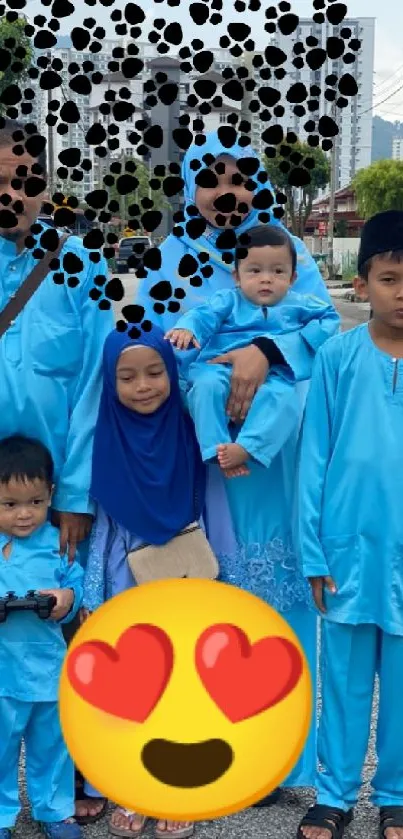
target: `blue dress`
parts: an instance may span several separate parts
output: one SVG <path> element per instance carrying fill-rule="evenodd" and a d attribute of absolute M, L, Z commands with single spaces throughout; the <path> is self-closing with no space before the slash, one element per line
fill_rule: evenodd
<path fill-rule="evenodd" d="M 316 335 L 309 333 L 294 332 L 277 336 L 276 343 L 285 358 L 294 360 L 299 404 L 298 418 L 285 444 L 274 458 L 269 469 L 252 462 L 250 476 L 226 481 L 221 497 L 221 509 L 212 511 L 207 507 L 207 532 L 220 563 L 222 579 L 257 595 L 280 612 L 298 635 L 310 665 L 314 689 L 316 685 L 317 655 L 317 617 L 311 605 L 308 587 L 298 567 L 293 545 L 292 521 L 299 428 L 313 361 L 317 348 Z M 147 317 L 167 331 L 175 326 L 179 316 L 195 306 L 208 301 L 217 291 L 234 288 L 230 267 L 222 261 L 216 242 L 220 231 L 209 228 L 202 238 L 191 241 L 187 235 L 178 238 L 171 234 L 161 246 L 161 268 L 157 271 L 150 271 L 142 282 L 135 302 L 144 307 Z M 315 262 L 300 239 L 292 237 L 297 253 L 297 278 L 292 289 L 298 294 L 310 294 L 330 305 L 330 298 Z M 203 155 L 210 153 L 215 157 L 225 154 L 237 159 L 245 156 L 246 150 L 236 145 L 228 149 L 223 147 L 214 132 L 207 136 L 206 143 L 200 148 L 192 146 L 185 155 L 182 174 L 185 185 L 185 206 L 194 203 L 196 192 L 195 171 L 191 166 L 192 158 L 202 160 Z M 302 755 L 286 782 L 286 786 L 310 786 L 314 784 L 316 761 L 316 720 L 313 719 L 311 731 Z M 178 270 L 184 256 L 196 259 L 200 252 L 207 253 L 212 271 L 199 285 L 193 285 Z M 160 314 L 154 308 L 155 296 L 152 288 L 163 281 L 169 282 L 180 301 L 179 310 L 172 306 Z M 197 351 L 177 354 L 180 370 L 185 376 L 187 367 L 196 359 Z M 258 212 L 253 210 L 237 231 L 243 232 L 258 224 Z M 227 522 L 226 526 L 209 528 L 209 515 L 216 519 L 223 516 Z M 223 482 L 217 466 L 209 466 L 210 479 L 216 483 Z M 260 174 L 265 175 L 261 165 Z"/>

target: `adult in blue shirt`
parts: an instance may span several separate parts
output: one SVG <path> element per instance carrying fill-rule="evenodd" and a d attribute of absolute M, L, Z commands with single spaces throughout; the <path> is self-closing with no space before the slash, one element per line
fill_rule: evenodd
<path fill-rule="evenodd" d="M 0 340 L 0 439 L 17 433 L 38 439 L 51 451 L 55 466 L 55 489 L 51 521 L 60 528 L 60 548 L 73 561 L 77 545 L 85 540 L 91 529 L 93 508 L 89 495 L 93 437 L 101 390 L 101 364 L 103 344 L 113 325 L 113 315 L 109 309 L 103 309 L 89 296 L 98 276 L 106 277 L 108 273 L 106 261 L 99 253 L 87 250 L 79 237 L 71 236 L 61 251 L 59 272 L 50 272 Z M 37 263 L 34 242 L 25 242 L 30 235 L 47 251 L 43 236 L 50 226 L 37 222 L 43 202 L 46 185 L 46 152 L 34 153 L 41 147 L 26 127 L 13 121 L 5 120 L 0 131 L 0 306 L 1 311 Z M 92 813 L 100 809 L 101 803 L 92 801 Z"/>

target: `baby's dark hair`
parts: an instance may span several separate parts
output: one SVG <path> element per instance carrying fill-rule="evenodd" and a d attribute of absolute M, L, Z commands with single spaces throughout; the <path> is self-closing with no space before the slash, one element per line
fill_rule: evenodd
<path fill-rule="evenodd" d="M 15 435 L 0 440 L 0 484 L 5 485 L 13 478 L 22 482 L 38 479 L 44 481 L 50 490 L 53 483 L 54 466 L 52 456 L 46 447 L 38 440 L 19 435 Z"/>
<path fill-rule="evenodd" d="M 391 251 L 383 253 L 377 254 L 371 257 L 360 267 L 359 272 L 360 277 L 368 281 L 369 273 L 374 262 L 378 258 L 382 258 L 395 264 L 403 262 L 403 249 L 401 250 Z"/>
<path fill-rule="evenodd" d="M 284 228 L 279 225 L 259 225 L 251 229 L 241 236 L 235 252 L 234 268 L 237 272 L 239 266 L 239 262 L 247 257 L 248 248 L 257 247 L 271 246 L 276 247 L 287 246 L 289 250 L 292 260 L 292 272 L 295 273 L 297 261 L 297 256 L 295 247 L 291 237 Z"/>

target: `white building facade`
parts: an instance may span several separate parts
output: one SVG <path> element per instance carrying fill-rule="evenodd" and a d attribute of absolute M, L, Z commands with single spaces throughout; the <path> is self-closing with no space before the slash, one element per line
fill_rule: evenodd
<path fill-rule="evenodd" d="M 372 120 L 375 18 L 345 19 L 340 26 L 335 27 L 328 23 L 318 24 L 311 20 L 301 18 L 297 29 L 291 37 L 279 36 L 276 43 L 288 56 L 286 77 L 277 85 L 282 94 L 282 104 L 285 109 L 284 117 L 280 120 L 284 128 L 291 129 L 296 133 L 301 141 L 306 140 L 307 134 L 304 128 L 306 122 L 318 115 L 332 114 L 332 103 L 325 98 L 325 91 L 329 86 L 326 82 L 326 77 L 335 74 L 339 80 L 344 73 L 352 74 L 357 82 L 358 94 L 349 98 L 349 105 L 342 109 L 337 109 L 336 118 L 339 128 L 339 134 L 336 140 L 336 190 L 349 184 L 357 171 L 370 165 L 372 146 Z M 328 59 L 316 73 L 306 66 L 300 69 L 294 68 L 292 61 L 295 56 L 293 49 L 296 42 L 305 42 L 310 35 L 318 40 L 317 46 L 326 50 L 328 37 L 340 36 L 340 30 L 349 28 L 352 37 L 347 39 L 346 43 L 355 39 L 362 42 L 355 63 L 345 64 L 341 58 L 334 60 Z M 304 83 L 308 90 L 313 85 L 317 85 L 321 90 L 319 111 L 307 114 L 301 118 L 293 114 L 293 105 L 286 101 L 286 95 L 290 85 L 298 82 Z"/>

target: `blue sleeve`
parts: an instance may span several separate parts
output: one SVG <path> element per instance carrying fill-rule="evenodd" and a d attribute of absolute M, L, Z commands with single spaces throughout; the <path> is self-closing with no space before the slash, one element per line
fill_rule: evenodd
<path fill-rule="evenodd" d="M 72 399 L 70 420 L 66 446 L 65 460 L 54 496 L 53 507 L 59 511 L 78 513 L 94 513 L 94 506 L 89 497 L 93 440 L 102 386 L 102 374 L 101 370 L 103 347 L 106 338 L 114 326 L 113 312 L 99 309 L 97 303 L 89 297 L 89 292 L 94 286 L 94 276 L 101 274 L 108 276 L 108 270 L 106 260 L 102 258 L 100 262 L 95 264 L 89 260 L 89 252 L 80 248 L 80 257 L 84 262 L 80 289 L 81 297 L 81 317 L 83 341 L 82 367 L 76 382 Z"/>
<path fill-rule="evenodd" d="M 231 313 L 234 299 L 232 292 L 228 290 L 224 290 L 218 292 L 212 296 L 208 302 L 204 304 L 191 309 L 188 312 L 181 316 L 175 325 L 175 329 L 186 329 L 192 332 L 195 337 L 202 347 L 206 344 L 211 337 L 219 331 L 221 326 Z"/>
<path fill-rule="evenodd" d="M 79 562 L 75 561 L 70 564 L 66 558 L 62 558 L 62 568 L 60 584 L 60 588 L 65 589 L 72 589 L 74 593 L 74 599 L 73 604 L 69 612 L 62 620 L 58 621 L 59 624 L 66 624 L 71 622 L 75 617 L 82 605 L 83 595 L 83 584 L 84 572 L 82 567 Z"/>
<path fill-rule="evenodd" d="M 298 483 L 297 547 L 304 577 L 324 576 L 330 573 L 322 547 L 320 537 L 323 497 L 327 471 L 331 450 L 332 421 L 336 388 L 336 369 L 330 353 L 324 354 L 321 349 L 315 361 L 311 384 L 308 396 L 303 424 Z"/>
<path fill-rule="evenodd" d="M 313 364 L 317 351 L 327 340 L 338 332 L 340 328 L 340 317 L 332 304 L 325 304 L 320 300 L 316 301 L 311 297 L 305 316 L 306 323 L 301 329 L 278 335 L 273 335 L 272 339 L 282 354 L 287 364 L 291 369 L 296 382 L 304 381 L 311 378 Z"/>

